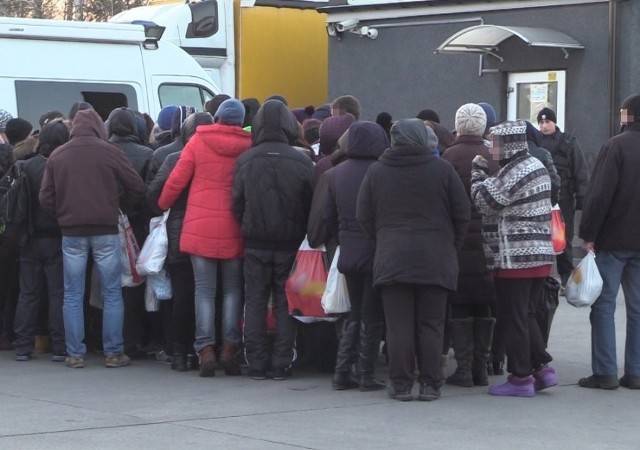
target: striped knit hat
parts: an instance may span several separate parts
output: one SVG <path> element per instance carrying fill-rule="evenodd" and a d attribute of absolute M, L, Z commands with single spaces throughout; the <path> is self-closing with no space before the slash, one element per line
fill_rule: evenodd
<path fill-rule="evenodd" d="M 491 128 L 490 132 L 494 135 L 493 146 L 499 148 L 500 155 L 499 159 L 502 160 L 510 159 L 519 153 L 528 150 L 528 146 L 526 136 L 526 123 L 520 119 L 515 121 L 506 121 Z"/>

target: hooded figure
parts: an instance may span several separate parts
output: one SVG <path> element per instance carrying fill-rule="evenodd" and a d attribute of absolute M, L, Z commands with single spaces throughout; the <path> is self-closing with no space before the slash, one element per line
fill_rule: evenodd
<path fill-rule="evenodd" d="M 321 156 L 316 165 L 315 170 L 316 181 L 318 181 L 321 175 L 333 166 L 331 156 L 337 148 L 339 139 L 343 136 L 351 124 L 356 121 L 355 117 L 348 112 L 343 114 L 330 117 L 324 120 L 321 125 L 319 131 L 319 151 Z"/>
<path fill-rule="evenodd" d="M 493 273 L 500 319 L 503 329 L 510 376 L 505 384 L 491 386 L 488 391 L 494 395 L 531 397 L 538 390 L 553 386 L 557 381 L 554 370 L 546 365 L 553 359 L 548 353 L 538 324 L 528 313 L 537 307 L 545 276 L 549 276 L 555 258 L 550 235 L 551 211 L 551 185 L 548 173 L 541 161 L 529 154 L 526 133 L 526 123 L 522 121 L 507 121 L 492 128 L 493 146 L 490 150 L 493 158 L 498 160 L 502 167 L 494 176 L 490 175 L 486 159 L 479 155 L 472 160 L 471 196 L 477 209 L 483 217 L 483 236 L 487 266 Z"/>
<path fill-rule="evenodd" d="M 357 219 L 366 234 L 375 241 L 375 254 L 373 270 L 373 284 L 382 297 L 387 326 L 387 338 L 389 353 L 390 396 L 399 400 L 410 400 L 414 379 L 415 356 L 419 355 L 419 366 L 420 400 L 436 400 L 440 395 L 440 362 L 448 290 L 456 290 L 458 274 L 457 250 L 462 244 L 470 214 L 469 201 L 461 180 L 451 165 L 434 155 L 438 142 L 435 133 L 419 119 L 401 119 L 391 129 L 391 146 L 369 169 L 360 189 L 357 207 Z"/>
<path fill-rule="evenodd" d="M 195 108 L 188 106 L 179 106 L 174 112 L 172 119 L 171 132 L 174 140 L 168 144 L 157 148 L 153 153 L 145 179 L 147 184 L 153 180 L 164 161 L 168 155 L 181 151 L 185 145 L 182 136 L 181 130 L 186 119 L 195 113 Z M 193 131 L 195 134 L 195 129 Z"/>
<path fill-rule="evenodd" d="M 119 146 L 123 151 L 141 177 L 145 179 L 151 158 L 154 150 L 141 144 L 136 121 L 136 115 L 134 111 L 128 108 L 117 108 L 111 112 L 107 121 L 107 129 L 109 136 L 109 141 Z"/>
<path fill-rule="evenodd" d="M 245 108 L 245 119 L 243 124 L 243 128 L 251 133 L 251 128 L 254 117 L 260 107 L 260 103 L 257 99 L 253 98 L 248 98 L 241 101 Z"/>
<path fill-rule="evenodd" d="M 389 145 L 388 137 L 384 129 L 376 123 L 363 121 L 352 124 L 349 129 L 349 144 L 346 150 L 347 159 L 325 174 L 329 177 L 329 193 L 325 205 L 323 217 L 331 235 L 339 237 L 340 251 L 338 262 L 338 270 L 345 275 L 348 291 L 360 294 L 351 296 L 351 311 L 344 325 L 339 344 L 332 388 L 339 390 L 348 388 L 352 385 L 350 372 L 351 364 L 357 361 L 360 375 L 358 382 L 361 390 L 372 390 L 384 388 L 384 384 L 375 379 L 375 364 L 384 327 L 384 317 L 380 298 L 373 290 L 373 273 L 374 241 L 365 235 L 356 219 L 357 198 L 361 183 L 369 167 L 379 158 Z M 359 357 L 355 354 L 360 343 Z"/>
<path fill-rule="evenodd" d="M 296 328 L 295 319 L 289 316 L 284 286 L 299 247 L 305 236 L 313 190 L 313 164 L 309 158 L 291 146 L 299 135 L 299 124 L 285 104 L 277 100 L 268 100 L 258 111 L 253 121 L 252 134 L 254 147 L 238 157 L 233 182 L 233 209 L 245 239 L 244 266 L 245 279 L 252 281 L 246 283 L 245 304 L 245 351 L 251 377 L 263 380 L 270 365 L 273 379 L 283 379 L 288 376 L 293 357 Z M 277 338 L 271 355 L 267 349 L 266 316 L 270 293 L 274 293 Z"/>
<path fill-rule="evenodd" d="M 126 209 L 133 208 L 144 196 L 145 184 L 119 147 L 106 141 L 106 129 L 98 113 L 91 109 L 78 111 L 73 120 L 70 141 L 53 151 L 46 165 L 39 198 L 43 210 L 56 217 L 63 236 L 62 247 L 64 261 L 64 316 L 66 349 L 68 356 L 64 363 L 70 368 L 83 368 L 85 352 L 82 306 L 85 286 L 86 262 L 92 250 L 94 264 L 100 276 L 101 290 L 104 298 L 103 327 L 105 362 L 107 367 L 121 367 L 130 364 L 130 358 L 124 354 L 123 337 L 124 306 L 121 283 L 121 271 L 113 268 L 120 263 L 118 231 L 119 208 Z"/>

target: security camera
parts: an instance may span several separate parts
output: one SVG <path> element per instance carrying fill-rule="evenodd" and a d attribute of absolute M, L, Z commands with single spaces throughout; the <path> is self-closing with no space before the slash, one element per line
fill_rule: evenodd
<path fill-rule="evenodd" d="M 356 19 L 348 19 L 350 20 L 345 20 L 337 23 L 336 26 L 336 31 L 341 32 L 349 31 L 354 29 L 356 28 L 358 24 L 358 20 Z"/>
<path fill-rule="evenodd" d="M 369 26 L 361 26 L 358 31 L 360 35 L 364 37 L 364 36 L 368 37 L 372 39 L 376 39 L 378 35 L 378 33 L 377 29 L 368 27 Z"/>
<path fill-rule="evenodd" d="M 372 39 L 376 39 L 378 36 L 378 30 L 374 28 L 368 28 L 366 32 L 366 36 Z"/>

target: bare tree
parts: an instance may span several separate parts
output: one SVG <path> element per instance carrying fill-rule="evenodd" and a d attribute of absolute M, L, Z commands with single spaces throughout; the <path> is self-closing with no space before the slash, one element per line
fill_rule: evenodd
<path fill-rule="evenodd" d="M 49 19 L 59 17 L 60 12 L 60 4 L 55 0 L 0 0 L 0 16 L 31 18 L 45 18 Z"/>
<path fill-rule="evenodd" d="M 121 12 L 136 7 L 148 5 L 148 0 L 84 0 L 84 21 L 106 21 L 111 17 Z"/>

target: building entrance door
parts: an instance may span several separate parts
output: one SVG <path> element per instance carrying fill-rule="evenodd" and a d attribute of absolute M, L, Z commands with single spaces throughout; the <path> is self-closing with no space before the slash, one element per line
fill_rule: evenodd
<path fill-rule="evenodd" d="M 554 71 L 515 73 L 510 73 L 508 80 L 508 94 L 507 117 L 509 121 L 519 119 L 528 120 L 537 127 L 536 117 L 541 108 L 548 107 L 555 111 L 557 118 L 556 125 L 564 131 L 565 113 L 566 71 Z"/>

